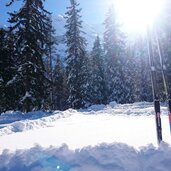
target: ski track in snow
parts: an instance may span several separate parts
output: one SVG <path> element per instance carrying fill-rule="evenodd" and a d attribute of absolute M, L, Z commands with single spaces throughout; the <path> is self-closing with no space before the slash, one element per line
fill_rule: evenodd
<path fill-rule="evenodd" d="M 167 113 L 167 108 L 163 106 L 161 107 L 162 115 L 161 114 L 162 123 L 163 139 L 165 142 L 159 148 L 156 139 L 156 134 L 154 110 L 152 103 L 139 103 L 120 105 L 113 102 L 108 105 L 94 105 L 86 109 L 75 110 L 71 109 L 62 112 L 60 111 L 56 111 L 52 113 L 38 112 L 32 112 L 28 114 L 24 114 L 19 112 L 6 112 L 0 116 L 0 164 L 0 171 L 26 171 L 49 171 L 53 170 L 68 171 L 138 171 L 170 171 L 171 165 L 171 143 L 169 123 Z"/>

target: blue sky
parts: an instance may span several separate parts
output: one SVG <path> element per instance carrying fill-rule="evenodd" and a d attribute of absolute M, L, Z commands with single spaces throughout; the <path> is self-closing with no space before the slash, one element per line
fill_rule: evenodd
<path fill-rule="evenodd" d="M 82 8 L 82 13 L 81 13 L 84 21 L 89 23 L 92 24 L 102 23 L 104 21 L 105 15 L 107 12 L 108 7 L 112 0 L 77 0 L 78 3 L 80 3 L 80 7 Z M 53 12 L 54 15 L 63 14 L 66 12 L 66 7 L 70 4 L 70 0 L 46 0 L 45 3 L 45 8 L 50 11 Z M 0 0 L 0 25 L 5 25 L 8 18 L 7 11 L 13 11 L 18 9 L 21 5 L 22 0 L 16 0 L 16 2 L 10 7 L 5 7 L 5 4 L 11 0 Z"/>

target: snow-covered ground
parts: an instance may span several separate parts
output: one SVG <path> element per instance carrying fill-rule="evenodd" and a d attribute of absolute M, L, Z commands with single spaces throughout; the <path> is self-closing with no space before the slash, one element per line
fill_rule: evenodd
<path fill-rule="evenodd" d="M 162 121 L 163 142 L 158 146 L 156 139 L 155 120 L 153 107 L 152 103 L 137 103 L 124 105 L 120 105 L 113 102 L 106 106 L 102 105 L 96 105 L 84 110 L 76 110 L 70 109 L 62 112 L 60 111 L 56 111 L 52 113 L 42 112 L 41 111 L 24 114 L 20 112 L 6 112 L 0 116 L 0 171 L 50 171 L 54 170 L 67 171 L 151 171 L 171 171 L 171 140 L 169 124 L 166 107 L 161 108 L 162 113 L 161 117 Z"/>

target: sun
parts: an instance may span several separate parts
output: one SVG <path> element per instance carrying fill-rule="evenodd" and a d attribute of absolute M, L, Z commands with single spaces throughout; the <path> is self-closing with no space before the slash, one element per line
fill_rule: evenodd
<path fill-rule="evenodd" d="M 147 27 L 152 26 L 155 20 L 160 14 L 161 10 L 162 11 L 164 3 L 165 0 L 112 0 L 116 9 L 118 16 L 126 30 L 129 32 L 143 32 L 145 31 Z"/>

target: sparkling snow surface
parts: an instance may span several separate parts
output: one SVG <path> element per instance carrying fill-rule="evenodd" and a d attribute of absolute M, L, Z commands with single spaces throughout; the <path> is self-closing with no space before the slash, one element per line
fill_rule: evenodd
<path fill-rule="evenodd" d="M 136 148 L 150 144 L 157 146 L 156 136 L 155 121 L 152 105 L 147 103 L 137 103 L 133 105 L 111 105 L 105 106 L 101 105 L 97 106 L 93 106 L 86 110 L 79 111 L 73 110 L 69 110 L 62 112 L 57 112 L 50 116 L 32 120 L 33 114 L 31 118 L 26 120 L 17 121 L 9 124 L 1 125 L 0 134 L 0 152 L 5 149 L 8 149 L 13 151 L 19 149 L 24 149 L 33 147 L 36 143 L 44 147 L 55 146 L 60 146 L 65 143 L 71 149 L 75 149 L 84 147 L 89 145 L 93 146 L 97 145 L 101 143 L 113 143 L 117 142 L 121 143 L 125 143 Z M 162 116 L 163 140 L 168 143 L 171 142 L 168 117 L 166 108 L 162 106 Z M 40 112 L 36 114 L 41 116 Z M 8 116 L 12 118 L 12 115 Z"/>
<path fill-rule="evenodd" d="M 139 103 L 122 105 L 111 103 L 107 106 L 101 105 L 96 105 L 84 110 L 78 110 L 78 111 L 70 109 L 64 112 L 56 111 L 51 114 L 39 112 L 24 114 L 20 113 L 8 112 L 0 116 L 0 163 L 4 164 L 0 166 L 0 170 L 7 171 L 11 167 L 13 171 L 17 170 L 18 171 L 26 167 L 25 170 L 44 171 L 58 170 L 63 171 L 71 170 L 74 171 L 125 171 L 123 170 L 132 171 L 170 171 L 171 165 L 171 138 L 166 106 L 161 108 L 162 113 L 161 117 L 162 121 L 162 129 L 164 142 L 159 148 L 156 139 L 155 118 L 152 103 Z M 35 167 L 31 167 L 35 161 L 40 161 Z M 19 169 L 17 164 L 22 163 L 24 166 Z M 29 160 L 30 165 L 23 163 Z M 13 165 L 7 167 L 12 161 Z M 29 157 L 33 155 L 34 160 Z M 75 166 L 79 164 L 79 168 Z M 66 164 L 61 164 L 62 161 Z M 13 151 L 13 157 L 11 155 Z M 149 157 L 155 157 L 152 159 Z M 17 156 L 19 160 L 16 159 Z"/>

